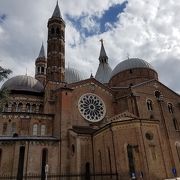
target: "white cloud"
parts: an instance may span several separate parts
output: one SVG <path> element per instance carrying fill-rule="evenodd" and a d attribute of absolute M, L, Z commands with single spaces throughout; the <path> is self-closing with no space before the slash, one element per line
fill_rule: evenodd
<path fill-rule="evenodd" d="M 94 75 L 98 66 L 98 60 L 100 48 L 99 39 L 104 38 L 106 51 L 109 57 L 109 64 L 113 67 L 126 58 L 128 53 L 132 57 L 137 57 L 142 58 L 153 64 L 159 73 L 161 80 L 176 91 L 180 91 L 180 87 L 175 82 L 179 77 L 179 71 L 176 64 L 179 64 L 180 50 L 180 2 L 176 0 L 129 0 L 126 8 L 124 12 L 118 15 L 118 22 L 113 26 L 106 23 L 107 31 L 84 39 L 80 31 L 73 26 L 73 24 L 66 19 L 66 14 L 75 18 L 82 16 L 86 17 L 81 22 L 84 28 L 90 30 L 94 29 L 99 30 L 99 25 L 91 18 L 95 15 L 100 18 L 109 7 L 115 4 L 124 2 L 121 0 L 104 0 L 102 4 L 102 0 L 68 0 L 64 1 L 59 1 L 61 11 L 66 22 L 66 64 L 77 68 L 89 76 L 92 70 Z M 4 23 L 0 23 L 0 59 L 3 66 L 11 68 L 15 75 L 20 74 L 25 74 L 27 66 L 29 74 L 33 75 L 34 71 L 34 61 L 39 52 L 42 40 L 46 43 L 47 37 L 47 23 L 48 19 L 52 14 L 57 0 L 50 1 L 46 0 L 33 0 L 29 1 L 19 0 L 0 0 L 0 14 L 7 14 L 7 18 Z M 164 70 L 168 71 L 170 66 L 173 70 L 169 76 L 166 76 Z M 173 77 L 173 83 L 171 77 Z"/>

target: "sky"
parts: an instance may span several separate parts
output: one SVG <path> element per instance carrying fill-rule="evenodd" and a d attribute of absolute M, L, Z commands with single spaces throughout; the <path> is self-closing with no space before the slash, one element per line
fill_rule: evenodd
<path fill-rule="evenodd" d="M 103 0 L 59 0 L 59 4 L 62 16 L 66 24 L 66 66 L 72 67 L 78 69 L 86 77 L 90 77 L 91 72 L 95 75 L 99 63 L 98 59 L 101 45 L 99 40 L 103 38 L 106 51 L 109 58 L 109 63 L 112 69 L 120 62 L 128 58 L 138 57 L 147 61 L 155 68 L 159 75 L 159 80 L 167 86 L 179 93 L 180 91 L 180 84 L 178 81 L 180 73 L 180 1 L 176 0 Z M 5 68 L 9 68 L 14 72 L 11 76 L 27 74 L 33 76 L 35 71 L 35 60 L 39 53 L 42 42 L 44 42 L 45 49 L 47 46 L 47 23 L 53 12 L 56 5 L 57 0 L 32 0 L 28 1 L 22 0 L 0 0 L 0 65 Z"/>

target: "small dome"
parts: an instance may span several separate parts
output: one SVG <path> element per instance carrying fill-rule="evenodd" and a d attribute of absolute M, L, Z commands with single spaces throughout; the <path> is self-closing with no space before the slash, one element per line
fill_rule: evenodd
<path fill-rule="evenodd" d="M 69 83 L 68 84 L 77 82 L 82 80 L 85 79 L 84 75 L 79 71 L 73 68 L 69 68 L 69 67 L 65 69 L 65 82 Z"/>
<path fill-rule="evenodd" d="M 39 81 L 34 78 L 30 76 L 24 75 L 18 75 L 20 76 L 16 76 L 11 78 L 4 83 L 1 88 L 2 89 L 7 88 L 5 89 L 11 90 L 20 91 L 35 92 L 40 93 L 44 91 L 44 87 L 43 86 Z"/>
<path fill-rule="evenodd" d="M 155 71 L 155 70 L 149 63 L 144 60 L 137 58 L 131 58 L 126 60 L 125 60 L 119 63 L 114 69 L 111 74 L 111 78 L 117 74 L 121 72 L 129 69 L 142 68 L 146 68 L 151 69 Z"/>

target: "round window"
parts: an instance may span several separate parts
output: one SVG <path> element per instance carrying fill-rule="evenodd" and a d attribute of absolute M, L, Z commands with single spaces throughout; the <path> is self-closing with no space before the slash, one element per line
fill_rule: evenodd
<path fill-rule="evenodd" d="M 96 122 L 100 121 L 104 118 L 106 111 L 105 105 L 102 99 L 96 95 L 91 93 L 87 93 L 89 94 L 85 94 L 80 97 L 78 104 L 79 111 L 82 116 L 87 120 L 91 122 Z"/>
<path fill-rule="evenodd" d="M 145 136 L 148 140 L 152 140 L 153 138 L 153 133 L 151 132 L 147 132 L 145 135 Z"/>

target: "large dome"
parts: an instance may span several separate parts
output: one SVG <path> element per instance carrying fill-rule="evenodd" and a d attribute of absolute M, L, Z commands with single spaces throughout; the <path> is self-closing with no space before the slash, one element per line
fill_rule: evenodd
<path fill-rule="evenodd" d="M 77 70 L 73 68 L 69 68 L 69 67 L 65 69 L 65 82 L 69 83 L 68 84 L 77 82 L 82 80 L 86 78 L 85 77 L 82 73 Z"/>
<path fill-rule="evenodd" d="M 130 58 L 128 59 L 123 61 L 118 64 L 114 69 L 111 74 L 111 78 L 112 77 L 121 72 L 127 70 L 138 68 L 146 68 L 151 69 L 155 71 L 155 70 L 149 63 L 144 60 L 137 58 Z"/>
<path fill-rule="evenodd" d="M 13 77 L 8 80 L 3 84 L 1 89 L 4 89 L 5 88 L 12 91 L 12 90 L 17 91 L 22 91 L 33 92 L 40 93 L 44 91 L 44 87 L 43 86 L 39 81 L 34 78 L 30 76 L 24 75 L 21 75 Z"/>

